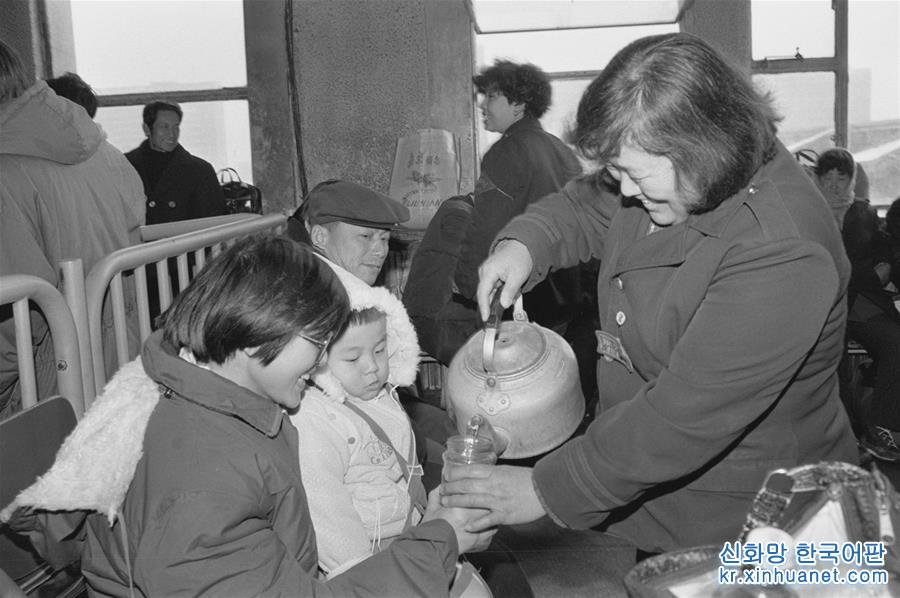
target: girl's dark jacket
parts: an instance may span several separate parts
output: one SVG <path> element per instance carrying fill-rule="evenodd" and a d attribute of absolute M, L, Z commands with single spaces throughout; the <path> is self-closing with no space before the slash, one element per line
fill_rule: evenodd
<path fill-rule="evenodd" d="M 83 546 L 81 566 L 92 596 L 410 596 L 447 596 L 458 556 L 455 535 L 449 523 L 438 519 L 415 527 L 395 540 L 387 549 L 326 583 L 318 581 L 316 543 L 299 468 L 297 431 L 277 404 L 178 357 L 157 332 L 148 339 L 140 358 L 121 368 L 63 445 L 51 470 L 0 513 L 0 519 L 8 519 L 15 511 L 14 528 L 31 533 L 34 546 L 55 548 L 47 534 L 62 538 L 79 529 Z M 42 555 L 53 559 L 52 549 Z"/>
<path fill-rule="evenodd" d="M 527 245 L 535 262 L 531 283 L 541 279 L 551 267 L 568 266 L 595 256 L 602 259 L 597 284 L 601 329 L 620 341 L 625 354 L 616 353 L 614 340 L 603 345 L 597 369 L 601 410 L 587 432 L 538 462 L 534 471 L 534 484 L 549 515 L 562 525 L 584 528 L 602 524 L 646 550 L 657 551 L 736 540 L 753 498 L 770 470 L 825 460 L 857 461 L 856 444 L 839 397 L 836 370 L 843 352 L 849 265 L 836 223 L 827 205 L 791 154 L 780 143 L 777 155 L 754 175 L 749 185 L 711 211 L 648 235 L 650 220 L 640 204 L 623 200 L 600 173 L 570 182 L 563 191 L 537 202 L 496 236 L 517 239 Z"/>

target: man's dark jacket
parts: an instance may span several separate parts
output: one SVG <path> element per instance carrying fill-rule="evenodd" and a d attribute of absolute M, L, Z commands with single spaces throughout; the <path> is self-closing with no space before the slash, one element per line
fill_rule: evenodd
<path fill-rule="evenodd" d="M 213 167 L 208 162 L 189 153 L 180 144 L 174 149 L 170 160 L 157 181 L 150 181 L 149 170 L 152 149 L 146 139 L 139 147 L 125 154 L 127 158 L 141 176 L 147 198 L 146 224 L 154 224 L 221 215 L 226 213 L 224 196 Z"/>

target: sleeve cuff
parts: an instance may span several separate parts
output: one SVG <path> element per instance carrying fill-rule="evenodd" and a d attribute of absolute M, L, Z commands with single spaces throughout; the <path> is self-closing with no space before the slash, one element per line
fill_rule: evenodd
<path fill-rule="evenodd" d="M 532 479 L 537 494 L 549 517 L 562 527 L 574 529 L 587 529 L 600 523 L 607 517 L 608 512 L 619 505 L 618 501 L 603 488 L 585 463 L 583 453 L 570 441 L 566 445 L 540 460 L 535 466 Z"/>

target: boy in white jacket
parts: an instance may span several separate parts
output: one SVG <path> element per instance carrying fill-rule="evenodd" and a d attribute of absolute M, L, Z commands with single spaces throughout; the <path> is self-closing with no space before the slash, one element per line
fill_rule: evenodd
<path fill-rule="evenodd" d="M 408 417 L 397 399 L 395 387 L 414 382 L 419 358 L 419 347 L 415 331 L 401 302 L 383 288 L 369 286 L 338 266 L 329 263 L 345 286 L 351 299 L 352 314 L 348 325 L 330 348 L 327 363 L 316 375 L 292 421 L 299 431 L 300 464 L 316 534 L 320 569 L 329 576 L 336 575 L 381 549 L 408 527 L 419 522 L 426 498 L 421 479 L 422 471 L 416 460 L 414 438 Z"/>
<path fill-rule="evenodd" d="M 334 577 L 387 546 L 397 536 L 421 520 L 427 496 L 421 480 L 422 470 L 416 459 L 415 441 L 410 422 L 396 395 L 396 387 L 414 383 L 420 354 L 416 333 L 402 303 L 386 289 L 369 286 L 346 270 L 322 258 L 330 265 L 346 288 L 352 310 L 347 326 L 330 346 L 327 361 L 314 376 L 297 411 L 291 418 L 299 433 L 300 465 L 317 540 L 319 568 L 328 577 Z M 490 589 L 470 565 L 459 566 L 450 596 L 466 598 L 491 597 Z"/>

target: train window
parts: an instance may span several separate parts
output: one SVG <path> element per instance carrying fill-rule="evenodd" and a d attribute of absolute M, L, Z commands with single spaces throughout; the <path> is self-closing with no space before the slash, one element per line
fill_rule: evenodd
<path fill-rule="evenodd" d="M 896 2 L 851 2 L 847 0 L 811 0 L 807 2 L 774 2 L 767 0 L 753 0 L 751 8 L 754 81 L 772 92 L 785 119 L 781 124 L 781 137 L 791 150 L 810 148 L 819 151 L 836 146 L 847 147 L 864 167 L 870 182 L 869 199 L 882 213 L 900 191 L 900 111 L 900 43 L 896 34 L 900 7 Z"/>
<path fill-rule="evenodd" d="M 520 62 L 531 62 L 549 73 L 577 71 L 600 71 L 617 51 L 632 41 L 645 36 L 677 31 L 679 26 L 674 24 L 624 27 L 617 27 L 476 34 L 476 63 L 478 68 L 492 64 L 498 57 Z"/>
<path fill-rule="evenodd" d="M 895 199 L 900 197 L 900 38 L 897 34 L 900 17 L 900 2 L 849 2 L 848 60 L 849 64 L 848 107 L 849 134 L 847 147 L 864 167 L 870 182 L 870 202 L 884 210 Z M 891 23 L 894 33 L 890 33 Z"/>
<path fill-rule="evenodd" d="M 216 2 L 213 10 L 209 2 L 101 2 L 86 0 L 72 0 L 71 5 L 75 54 L 79 74 L 100 93 L 130 93 L 206 89 L 246 85 L 246 66 L 244 52 L 243 10 L 241 2 Z"/>
<path fill-rule="evenodd" d="M 492 64 L 497 59 L 507 59 L 516 62 L 530 62 L 542 68 L 550 77 L 553 90 L 552 106 L 540 121 L 547 131 L 566 141 L 567 134 L 574 122 L 576 110 L 582 94 L 590 82 L 602 69 L 617 51 L 632 41 L 645 36 L 677 31 L 677 24 L 670 24 L 559 30 L 531 31 L 475 34 L 476 71 Z M 477 135 L 478 149 L 481 156 L 501 136 L 496 133 L 487 132 L 479 125 Z"/>
<path fill-rule="evenodd" d="M 250 142 L 248 104 L 246 100 L 233 100 L 229 101 L 185 102 L 180 104 L 184 114 L 180 131 L 180 142 L 189 152 L 208 161 L 218 170 L 227 166 L 235 168 L 244 180 L 251 179 Z M 102 107 L 97 111 L 96 119 L 107 133 L 109 142 L 124 152 L 136 148 L 145 138 L 142 129 L 142 105 Z"/>
<path fill-rule="evenodd" d="M 216 170 L 234 166 L 244 180 L 252 181 L 251 153 L 244 32 L 243 3 L 235 0 L 216 2 L 214 11 L 209 2 L 99 2 L 87 0 L 71 0 L 71 21 L 77 72 L 99 93 L 100 105 L 96 119 L 106 130 L 111 142 L 123 151 L 133 150 L 143 139 L 141 111 L 144 104 L 155 99 L 171 99 L 181 103 L 184 114 L 180 141 L 188 151 L 210 162 Z"/>
<path fill-rule="evenodd" d="M 819 153 L 834 146 L 834 74 L 830 72 L 812 72 L 754 76 L 754 82 L 758 88 L 769 92 L 774 98 L 777 111 L 783 118 L 779 125 L 779 137 L 791 150 L 812 149 Z"/>
<path fill-rule="evenodd" d="M 831 0 L 809 0 L 802 2 L 774 2 L 770 0 L 752 0 L 751 7 L 752 54 L 753 60 L 794 57 L 798 52 L 805 58 L 834 56 L 835 52 L 834 40 L 835 20 Z"/>

